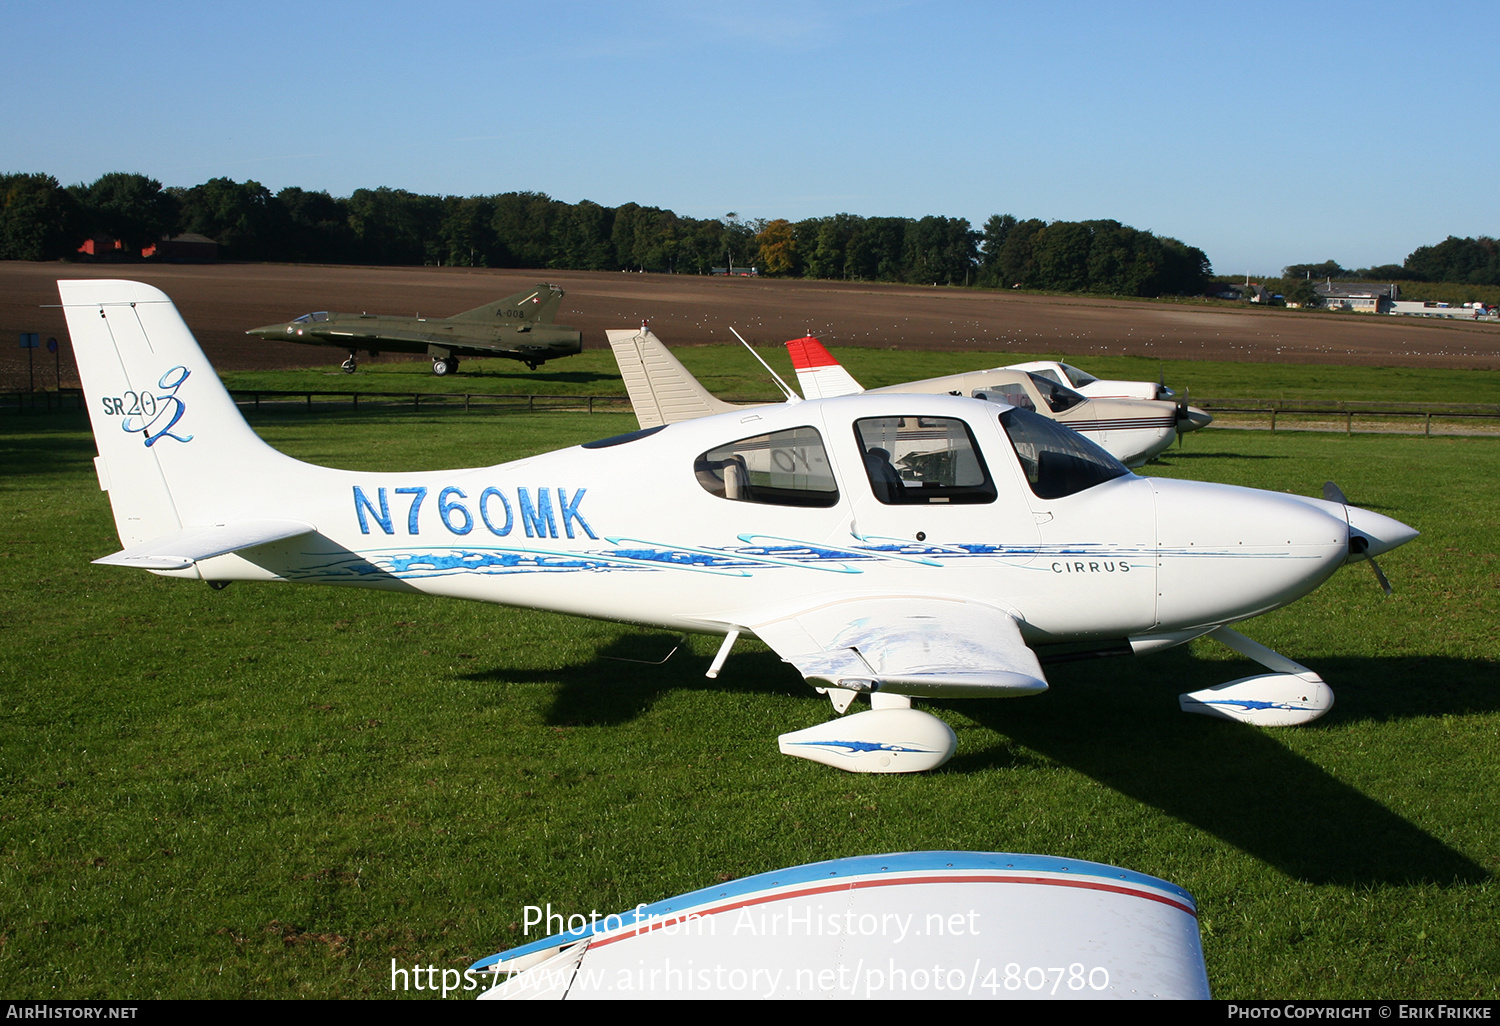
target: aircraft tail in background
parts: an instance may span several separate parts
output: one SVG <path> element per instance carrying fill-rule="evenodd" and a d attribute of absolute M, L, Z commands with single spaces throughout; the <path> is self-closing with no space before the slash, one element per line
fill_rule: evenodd
<path fill-rule="evenodd" d="M 650 428 L 743 408 L 717 399 L 681 364 L 644 324 L 641 329 L 613 329 L 606 332 L 641 428 Z"/>
<path fill-rule="evenodd" d="M 815 337 L 807 336 L 785 342 L 805 399 L 817 399 L 862 393 L 864 389 Z"/>

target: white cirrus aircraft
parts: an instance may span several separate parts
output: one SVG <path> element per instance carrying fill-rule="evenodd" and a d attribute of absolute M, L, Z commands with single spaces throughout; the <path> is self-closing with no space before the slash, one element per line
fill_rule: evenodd
<path fill-rule="evenodd" d="M 1291 602 L 1316 588 L 1345 563 L 1378 555 L 1415 537 L 1411 527 L 1344 503 L 1210 484 L 1140 478 L 1072 431 L 1023 409 L 944 395 L 874 394 L 729 411 L 485 468 L 414 473 L 341 471 L 304 464 L 269 447 L 248 427 L 167 296 L 145 283 L 95 280 L 58 283 L 99 451 L 96 464 L 124 549 L 97 561 L 217 584 L 236 580 L 328 584 L 458 597 L 724 636 L 708 675 L 715 676 L 741 634 L 760 638 L 845 711 L 857 695 L 869 696 L 872 709 L 781 737 L 781 751 L 855 771 L 898 772 L 931 769 L 952 756 L 956 737 L 943 721 L 910 707 L 912 697 L 1003 697 L 1036 694 L 1048 686 L 1034 647 L 1063 642 L 1147 652 L 1209 634 L 1273 671 L 1182 697 L 1183 708 L 1267 724 L 1306 722 L 1331 706 L 1331 692 L 1315 673 L 1240 636 L 1229 625 Z"/>

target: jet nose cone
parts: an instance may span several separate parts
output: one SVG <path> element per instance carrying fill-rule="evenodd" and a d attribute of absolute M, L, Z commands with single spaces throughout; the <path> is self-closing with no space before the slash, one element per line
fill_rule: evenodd
<path fill-rule="evenodd" d="M 1373 557 L 1386 553 L 1416 538 L 1420 532 L 1395 519 L 1354 506 L 1346 506 L 1351 538 L 1351 549 L 1357 548 L 1363 538 L 1364 548 L 1360 555 Z"/>
<path fill-rule="evenodd" d="M 286 324 L 274 324 L 247 330 L 246 334 L 269 340 L 275 338 L 282 336 L 285 332 L 286 328 Z"/>

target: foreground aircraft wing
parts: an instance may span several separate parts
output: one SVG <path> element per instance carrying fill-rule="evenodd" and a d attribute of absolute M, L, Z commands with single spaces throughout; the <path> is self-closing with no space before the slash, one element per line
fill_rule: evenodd
<path fill-rule="evenodd" d="M 815 337 L 808 336 L 785 342 L 805 398 L 810 400 L 862 393 L 864 389 Z"/>
<path fill-rule="evenodd" d="M 1000 609 L 963 600 L 892 595 L 857 597 L 827 603 L 746 626 L 807 678 L 852 691 L 877 691 L 916 696 L 995 697 L 1039 693 L 1048 687 L 1037 657 L 1025 644 L 1016 621 Z"/>
<path fill-rule="evenodd" d="M 730 411 L 741 407 L 717 399 L 699 383 L 647 327 L 637 330 L 623 329 L 606 332 L 641 428 L 645 429 Z"/>
<path fill-rule="evenodd" d="M 198 561 L 268 543 L 311 533 L 317 529 L 311 524 L 294 520 L 264 519 L 235 521 L 206 527 L 188 528 L 129 547 L 121 551 L 93 561 L 98 564 L 114 565 L 153 570 L 186 570 Z"/>

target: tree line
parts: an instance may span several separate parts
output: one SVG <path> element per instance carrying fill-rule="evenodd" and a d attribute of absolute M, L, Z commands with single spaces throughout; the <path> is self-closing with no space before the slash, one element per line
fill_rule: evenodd
<path fill-rule="evenodd" d="M 359 189 L 346 198 L 290 187 L 273 194 L 258 182 L 216 178 L 195 187 L 165 187 L 143 174 L 109 173 L 90 183 L 63 187 L 47 174 L 0 174 L 0 259 L 48 260 L 73 257 L 84 239 L 97 235 L 119 240 L 133 254 L 165 237 L 190 231 L 216 240 L 224 260 L 505 267 L 707 273 L 716 267 L 756 267 L 762 275 L 1089 292 L 1143 296 L 1202 293 L 1212 272 L 1206 254 L 1193 246 L 1113 221 L 1053 222 L 996 214 L 977 232 L 963 217 L 867 217 L 844 213 L 798 221 L 746 219 L 732 213 L 717 219 L 698 219 L 632 203 L 610 208 L 586 200 L 569 204 L 532 191 L 468 197 L 422 195 L 391 188 Z"/>
<path fill-rule="evenodd" d="M 1450 236 L 1440 243 L 1419 247 L 1406 257 L 1402 264 L 1389 264 L 1357 269 L 1345 269 L 1334 260 L 1286 266 L 1283 270 L 1283 278 L 1321 280 L 1336 279 L 1390 282 L 1416 282 L 1500 286 L 1500 244 L 1492 237 L 1462 238 Z"/>

